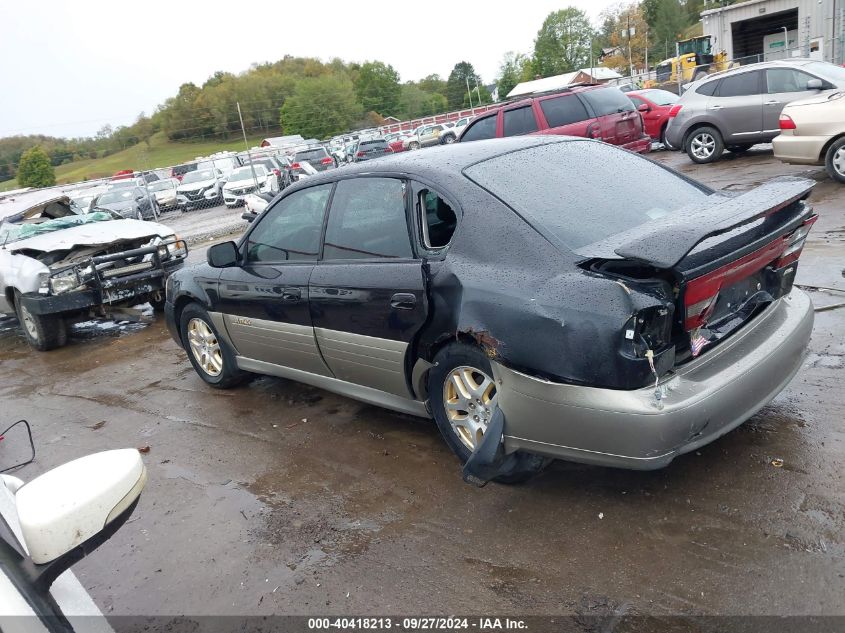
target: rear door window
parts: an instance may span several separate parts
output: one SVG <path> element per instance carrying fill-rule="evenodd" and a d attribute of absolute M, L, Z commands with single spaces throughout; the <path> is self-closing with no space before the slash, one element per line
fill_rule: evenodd
<path fill-rule="evenodd" d="M 503 132 L 504 137 L 527 134 L 535 131 L 538 129 L 535 116 L 531 105 L 504 111 Z"/>
<path fill-rule="evenodd" d="M 540 101 L 540 105 L 549 126 L 553 128 L 571 124 L 586 120 L 591 118 L 584 105 L 577 96 L 572 94 L 551 98 Z"/>
<path fill-rule="evenodd" d="M 754 71 L 749 73 L 744 73 L 723 77 L 715 93 L 715 97 L 731 97 L 757 95 L 761 93 L 760 79 L 762 74 L 758 71 Z"/>
<path fill-rule="evenodd" d="M 495 138 L 496 136 L 497 115 L 496 114 L 477 120 L 469 125 L 461 137 L 461 141 L 471 141 Z"/>
<path fill-rule="evenodd" d="M 719 83 L 719 79 L 714 81 L 710 81 L 703 84 L 695 89 L 695 93 L 705 96 L 713 96 Z"/>
<path fill-rule="evenodd" d="M 323 260 L 342 259 L 409 258 L 413 256 L 407 222 L 405 200 L 406 183 L 396 178 L 356 178 L 340 181 L 333 197 L 325 238 L 323 252 Z"/>
<path fill-rule="evenodd" d="M 579 94 L 588 102 L 594 111 L 596 116 L 604 116 L 617 113 L 636 110 L 634 105 L 628 97 L 617 88 L 611 87 L 597 89 L 587 90 Z"/>

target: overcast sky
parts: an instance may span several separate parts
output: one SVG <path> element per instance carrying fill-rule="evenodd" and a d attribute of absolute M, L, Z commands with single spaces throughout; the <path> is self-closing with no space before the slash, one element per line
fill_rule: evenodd
<path fill-rule="evenodd" d="M 281 59 L 285 54 L 360 61 L 376 59 L 392 64 L 405 82 L 438 72 L 445 80 L 455 63 L 464 59 L 473 64 L 486 83 L 492 82 L 505 51 L 529 52 L 542 21 L 549 12 L 573 5 L 587 11 L 592 20 L 613 0 L 530 0 L 508 5 L 492 1 L 463 3 L 435 0 L 424 2 L 394 2 L 317 0 L 184 2 L 180 0 L 131 2 L 88 0 L 81 2 L 8 0 L 0 3 L 0 136 L 37 133 L 59 136 L 89 136 L 106 124 L 131 124 L 140 112 L 150 113 L 185 82 L 203 83 L 217 69 L 240 74 L 252 64 Z"/>

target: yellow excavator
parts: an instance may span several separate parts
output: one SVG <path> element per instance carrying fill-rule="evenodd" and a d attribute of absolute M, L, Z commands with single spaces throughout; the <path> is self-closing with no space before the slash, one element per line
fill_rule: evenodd
<path fill-rule="evenodd" d="M 680 83 L 684 84 L 699 79 L 708 74 L 728 69 L 732 65 L 727 58 L 727 53 L 723 50 L 713 54 L 711 36 L 698 36 L 677 42 L 678 56 L 665 60 L 656 66 L 656 79 L 651 79 L 645 82 L 645 87 L 660 87 L 676 92 L 680 74 Z"/>

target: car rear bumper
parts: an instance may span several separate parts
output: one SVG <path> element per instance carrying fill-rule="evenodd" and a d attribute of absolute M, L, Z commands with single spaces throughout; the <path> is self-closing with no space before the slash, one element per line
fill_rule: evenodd
<path fill-rule="evenodd" d="M 650 151 L 652 142 L 651 138 L 647 136 L 644 136 L 637 140 L 623 145 L 621 147 L 632 152 L 644 154 Z"/>
<path fill-rule="evenodd" d="M 604 389 L 548 382 L 513 370 L 493 362 L 493 372 L 498 384 L 498 404 L 505 415 L 505 447 L 508 452 L 520 450 L 578 462 L 633 469 L 646 470 L 664 467 L 676 456 L 697 449 L 735 428 L 772 400 L 791 380 L 802 364 L 813 326 L 813 310 L 809 297 L 795 288 L 788 296 L 778 300 L 754 320 L 716 348 L 679 368 L 659 383 L 660 400 L 656 399 L 654 386 L 628 391 Z"/>
<path fill-rule="evenodd" d="M 830 140 L 830 136 L 799 136 L 782 134 L 773 139 L 772 144 L 775 158 L 788 163 L 819 165 L 824 163 L 822 152 L 825 144 Z"/>

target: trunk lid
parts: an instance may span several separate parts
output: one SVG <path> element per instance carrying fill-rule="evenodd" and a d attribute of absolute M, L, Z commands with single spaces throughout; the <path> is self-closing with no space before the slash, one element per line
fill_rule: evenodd
<path fill-rule="evenodd" d="M 738 195 L 720 194 L 684 209 L 669 219 L 644 224 L 613 238 L 614 244 L 604 244 L 603 252 L 610 248 L 623 259 L 606 260 L 594 267 L 602 272 L 644 282 L 663 279 L 671 290 L 674 312 L 661 323 L 643 323 L 642 330 L 666 332 L 661 339 L 664 345 L 675 344 L 677 363 L 682 363 L 712 347 L 751 320 L 764 308 L 791 291 L 798 261 L 809 230 L 818 217 L 805 201 L 815 181 L 797 178 L 780 178 Z M 670 335 L 668 319 L 672 319 Z"/>

